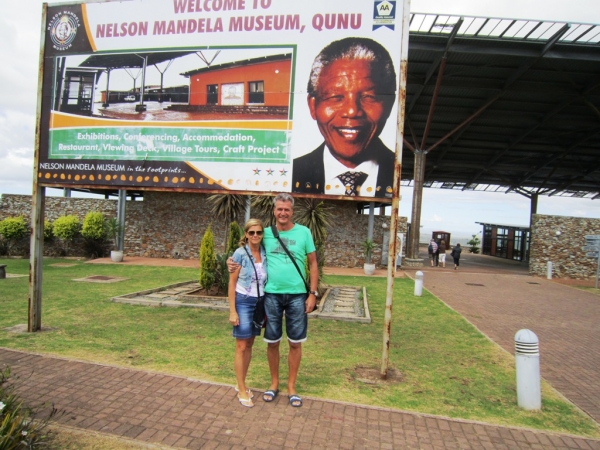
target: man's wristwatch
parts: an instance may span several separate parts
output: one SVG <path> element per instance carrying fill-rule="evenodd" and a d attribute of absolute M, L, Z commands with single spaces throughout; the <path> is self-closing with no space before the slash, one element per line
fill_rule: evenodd
<path fill-rule="evenodd" d="M 319 296 L 319 295 L 318 291 L 309 291 L 309 294 L 313 294 L 317 299 Z"/>

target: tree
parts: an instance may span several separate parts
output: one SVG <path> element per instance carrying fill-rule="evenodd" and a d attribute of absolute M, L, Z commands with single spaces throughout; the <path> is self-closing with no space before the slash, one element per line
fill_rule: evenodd
<path fill-rule="evenodd" d="M 210 225 L 209 225 L 201 241 L 200 252 L 199 256 L 200 260 L 199 285 L 207 292 L 213 285 L 215 281 L 216 258 L 214 248 L 214 236 Z"/>
<path fill-rule="evenodd" d="M 209 202 L 213 205 L 211 211 L 215 217 L 223 221 L 227 228 L 229 228 L 230 224 L 246 211 L 246 196 L 235 194 L 216 194 L 208 197 Z M 226 234 L 224 242 L 224 248 L 227 248 L 228 237 Z"/>
<path fill-rule="evenodd" d="M 475 253 L 475 254 L 479 253 L 480 248 L 479 247 L 480 241 L 479 237 L 475 234 L 472 234 L 472 239 L 467 242 L 467 246 L 468 244 L 470 246 L 469 251 L 471 253 Z"/>

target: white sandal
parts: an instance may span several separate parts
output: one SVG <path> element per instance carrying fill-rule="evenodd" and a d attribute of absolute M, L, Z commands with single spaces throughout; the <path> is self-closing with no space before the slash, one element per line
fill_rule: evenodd
<path fill-rule="evenodd" d="M 238 399 L 241 405 L 245 407 L 250 408 L 254 407 L 254 405 L 251 399 L 250 398 L 246 399 L 240 398 L 238 394 Z"/>
<path fill-rule="evenodd" d="M 254 395 L 250 388 L 248 388 L 246 392 L 247 393 L 249 398 L 251 399 L 254 398 Z M 236 385 L 235 390 L 238 394 L 239 392 L 239 390 L 237 386 Z"/>

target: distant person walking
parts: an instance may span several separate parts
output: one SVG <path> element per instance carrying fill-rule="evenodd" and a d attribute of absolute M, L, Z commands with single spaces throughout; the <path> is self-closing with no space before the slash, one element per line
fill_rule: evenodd
<path fill-rule="evenodd" d="M 438 248 L 439 256 L 439 263 L 442 264 L 442 267 L 445 268 L 446 258 L 446 253 L 447 249 L 446 245 L 445 240 L 441 240 L 440 244 Z"/>
<path fill-rule="evenodd" d="M 428 247 L 428 252 L 431 266 L 433 267 L 435 264 L 436 258 L 436 254 L 438 250 L 438 246 L 434 239 L 431 239 L 431 240 Z"/>
<path fill-rule="evenodd" d="M 459 265 L 460 256 L 462 251 L 462 250 L 459 242 L 457 244 L 453 249 L 451 253 L 452 258 L 453 256 L 454 264 L 454 268 L 456 271 Z"/>

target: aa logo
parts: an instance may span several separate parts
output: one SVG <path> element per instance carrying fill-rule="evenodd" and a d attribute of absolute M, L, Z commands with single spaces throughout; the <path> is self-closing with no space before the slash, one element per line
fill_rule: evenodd
<path fill-rule="evenodd" d="M 374 4 L 373 19 L 373 30 L 378 28 L 383 27 L 389 28 L 393 30 L 395 21 L 396 11 L 396 0 L 382 0 L 384 1 L 375 0 Z"/>

